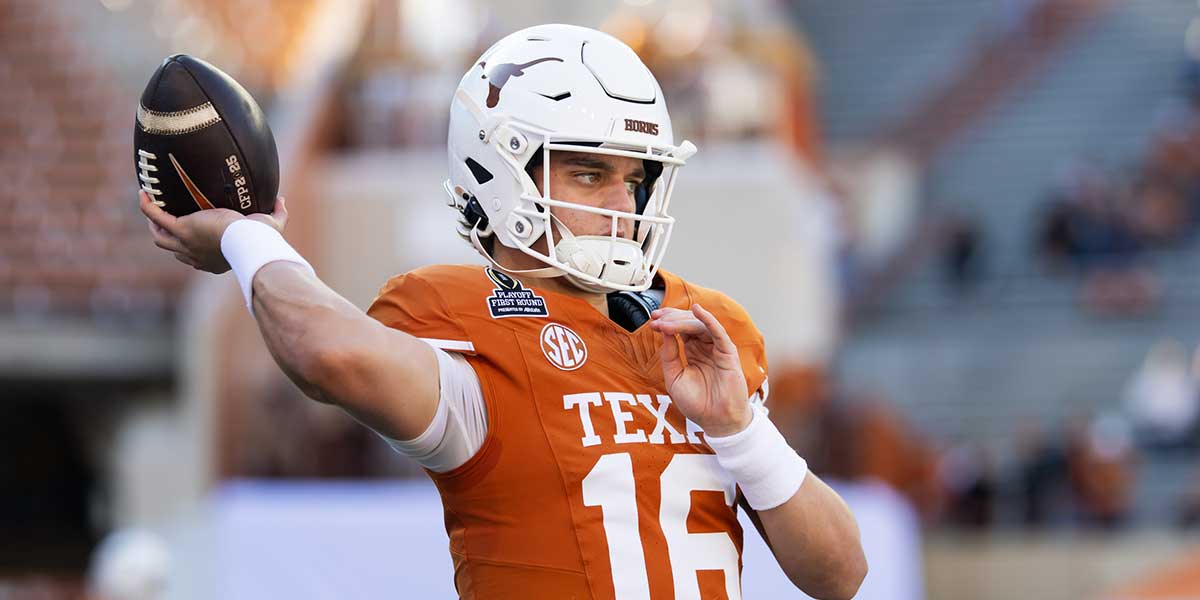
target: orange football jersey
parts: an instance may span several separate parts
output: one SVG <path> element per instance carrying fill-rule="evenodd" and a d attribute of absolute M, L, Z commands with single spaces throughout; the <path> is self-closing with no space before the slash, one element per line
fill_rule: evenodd
<path fill-rule="evenodd" d="M 701 431 L 678 411 L 667 395 L 659 361 L 660 335 L 644 326 L 631 334 L 580 298 L 527 287 L 503 273 L 479 266 L 432 266 L 392 278 L 381 291 L 368 313 L 384 324 L 465 355 L 479 376 L 488 414 L 489 432 L 480 450 L 466 464 L 448 473 L 430 473 L 442 497 L 458 593 L 465 599 L 740 599 L 742 532 L 735 513 L 735 483 L 718 464 Z M 725 295 L 693 285 L 660 271 L 665 287 L 664 306 L 686 308 L 698 302 L 717 315 L 738 347 L 749 390 L 765 396 L 766 364 L 762 339 L 743 309 Z"/>

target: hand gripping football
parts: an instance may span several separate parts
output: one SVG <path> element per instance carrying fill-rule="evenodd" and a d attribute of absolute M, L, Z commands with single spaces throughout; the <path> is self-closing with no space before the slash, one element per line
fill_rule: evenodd
<path fill-rule="evenodd" d="M 173 215 L 182 216 L 206 208 L 227 208 L 246 214 L 272 212 L 279 184 L 279 168 L 276 144 L 264 113 L 249 93 L 231 77 L 207 62 L 182 54 L 177 54 L 167 58 L 151 77 L 138 105 L 134 139 L 134 161 L 139 184 L 158 205 Z"/>

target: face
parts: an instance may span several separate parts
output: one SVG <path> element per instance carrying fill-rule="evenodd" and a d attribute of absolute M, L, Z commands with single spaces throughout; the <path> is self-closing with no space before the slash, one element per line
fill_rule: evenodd
<path fill-rule="evenodd" d="M 646 174 L 640 159 L 576 152 L 552 151 L 550 155 L 549 197 L 556 200 L 617 211 L 632 212 L 636 210 L 634 190 L 645 179 Z M 567 208 L 553 207 L 550 211 L 575 235 L 612 235 L 612 217 Z M 632 239 L 635 225 L 631 219 L 619 219 L 617 237 Z M 540 192 L 543 191 L 543 166 L 538 166 L 530 172 Z"/>

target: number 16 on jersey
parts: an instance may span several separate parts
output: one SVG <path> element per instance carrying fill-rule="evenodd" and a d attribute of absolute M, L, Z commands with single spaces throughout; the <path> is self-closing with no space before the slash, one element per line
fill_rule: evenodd
<path fill-rule="evenodd" d="M 718 465 L 716 457 L 708 454 L 675 454 L 660 477 L 661 499 L 658 520 L 667 545 L 676 600 L 701 600 L 697 570 L 723 570 L 727 597 L 731 600 L 740 600 L 739 553 L 733 540 L 727 532 L 689 533 L 686 520 L 692 507 L 692 491 L 710 491 L 723 492 L 726 505 L 732 507 L 735 501 L 735 485 Z M 603 454 L 583 481 L 583 497 L 585 506 L 600 507 L 603 512 L 603 523 L 609 554 L 616 600 L 650 600 L 650 588 L 639 526 L 638 505 L 632 459 L 629 453 Z"/>

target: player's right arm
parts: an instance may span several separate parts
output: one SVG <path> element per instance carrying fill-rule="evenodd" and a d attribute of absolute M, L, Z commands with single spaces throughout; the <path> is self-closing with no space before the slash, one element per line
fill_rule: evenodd
<path fill-rule="evenodd" d="M 302 266 L 292 262 L 276 261 L 263 266 L 253 278 L 252 302 L 259 329 L 270 352 L 283 371 L 311 399 L 339 406 L 368 427 L 394 440 L 410 440 L 418 437 L 432 421 L 439 397 L 438 362 L 432 347 L 411 335 L 382 325 L 328 287 Z"/>
<path fill-rule="evenodd" d="M 382 325 L 325 285 L 305 265 L 281 260 L 265 264 L 254 273 L 250 283 L 253 312 L 268 349 L 285 374 L 311 399 L 339 406 L 367 426 L 394 440 L 411 440 L 421 435 L 432 421 L 439 404 L 439 362 L 433 348 L 409 334 Z M 140 206 L 149 221 L 155 244 L 196 269 L 219 274 L 231 268 L 221 251 L 221 238 L 229 226 L 245 217 L 234 211 L 223 209 L 204 210 L 182 217 L 174 217 L 152 203 L 143 191 Z M 249 216 L 282 232 L 288 215 L 281 200 L 272 216 L 258 215 Z"/>

